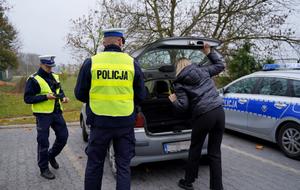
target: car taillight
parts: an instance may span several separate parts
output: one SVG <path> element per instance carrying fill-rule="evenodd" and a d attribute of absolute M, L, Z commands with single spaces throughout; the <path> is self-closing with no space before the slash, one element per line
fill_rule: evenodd
<path fill-rule="evenodd" d="M 134 125 L 134 128 L 137 128 L 144 127 L 144 122 L 141 114 L 139 112 L 138 117 L 138 118 L 136 122 L 136 125 Z"/>

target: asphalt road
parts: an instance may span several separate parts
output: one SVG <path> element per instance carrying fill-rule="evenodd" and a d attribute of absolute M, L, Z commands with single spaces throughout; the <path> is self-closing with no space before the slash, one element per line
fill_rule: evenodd
<path fill-rule="evenodd" d="M 80 127 L 77 123 L 68 124 L 69 132 L 69 138 L 66 146 L 57 158 L 60 168 L 56 170 L 50 167 L 50 169 L 55 175 L 57 179 L 49 180 L 42 178 L 39 174 L 36 158 L 36 129 L 28 125 L 18 128 L 18 126 L 0 126 L 0 190 L 41 190 L 45 189 L 68 190 L 82 190 L 84 186 L 84 175 L 87 158 L 84 152 L 87 143 L 82 140 Z M 225 190 L 300 190 L 300 161 L 293 160 L 284 156 L 276 145 L 262 140 L 226 130 L 222 145 L 223 182 Z M 184 175 L 186 160 L 176 160 L 172 161 L 143 164 L 132 168 L 132 190 L 180 190 L 177 183 Z M 209 169 L 206 163 L 202 163 L 199 169 L 199 177 L 194 184 L 195 189 L 205 190 L 209 189 Z M 115 180 L 111 173 L 107 162 L 105 163 L 102 190 L 111 190 L 115 189 Z M 50 138 L 51 144 L 54 140 L 54 133 L 51 132 Z M 263 146 L 262 150 L 256 149 L 255 146 Z"/>

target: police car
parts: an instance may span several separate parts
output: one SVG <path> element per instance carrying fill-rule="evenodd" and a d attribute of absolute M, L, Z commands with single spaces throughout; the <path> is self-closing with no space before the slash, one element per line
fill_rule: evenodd
<path fill-rule="evenodd" d="M 174 87 L 172 82 L 175 78 L 175 71 L 174 64 L 179 58 L 184 56 L 193 62 L 202 65 L 211 64 L 206 55 L 198 50 L 203 48 L 203 44 L 207 43 L 211 44 L 211 50 L 221 56 L 214 48 L 223 42 L 214 39 L 194 37 L 172 37 L 161 39 L 140 48 L 130 55 L 140 62 L 147 92 L 146 98 L 139 106 L 137 123 L 134 127 L 136 140 L 135 156 L 131 161 L 131 166 L 136 166 L 142 163 L 162 161 L 187 158 L 190 144 L 192 126 L 191 121 L 191 115 L 188 113 L 178 113 L 172 106 L 172 104 L 168 97 L 172 93 L 174 93 Z M 85 124 L 86 116 L 85 111 L 85 107 L 83 107 L 80 118 L 83 137 L 84 141 L 88 141 L 89 130 L 89 126 Z M 108 158 L 113 172 L 115 175 L 116 169 L 114 158 L 114 151 L 111 143 L 108 152 Z M 202 149 L 202 155 L 207 155 L 207 138 Z"/>
<path fill-rule="evenodd" d="M 284 154 L 288 157 L 300 160 L 300 70 L 294 70 L 300 68 L 300 64 L 268 64 L 263 67 L 262 71 L 253 73 L 249 75 L 240 78 L 232 82 L 223 88 L 219 89 L 220 96 L 223 98 L 224 102 L 223 109 L 224 107 L 226 118 L 226 128 L 277 143 Z"/>

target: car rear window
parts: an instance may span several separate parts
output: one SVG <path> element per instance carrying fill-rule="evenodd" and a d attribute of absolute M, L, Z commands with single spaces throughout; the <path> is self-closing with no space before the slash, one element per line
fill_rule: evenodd
<path fill-rule="evenodd" d="M 146 68 L 159 67 L 165 65 L 175 65 L 176 61 L 181 57 L 185 57 L 191 61 L 192 63 L 196 63 L 202 65 L 207 65 L 211 64 L 210 60 L 208 59 L 206 55 L 199 50 L 183 49 L 158 49 L 160 50 L 151 51 L 146 53 L 138 60 L 140 63 L 142 68 Z"/>

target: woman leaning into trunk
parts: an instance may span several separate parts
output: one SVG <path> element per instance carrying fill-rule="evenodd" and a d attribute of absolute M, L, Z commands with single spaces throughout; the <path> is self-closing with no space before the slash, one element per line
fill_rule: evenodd
<path fill-rule="evenodd" d="M 184 179 L 181 179 L 178 184 L 182 188 L 188 190 L 193 190 L 193 183 L 198 176 L 199 161 L 200 161 L 202 147 L 208 133 L 208 153 L 210 173 L 210 189 L 223 189 L 222 180 L 221 152 L 220 148 L 225 127 L 225 115 L 222 107 L 223 101 L 218 92 L 211 77 L 216 75 L 223 71 L 225 67 L 221 59 L 214 53 L 210 53 L 210 44 L 205 43 L 204 48 L 201 52 L 205 53 L 212 63 L 212 65 L 206 66 L 200 66 L 196 64 L 192 64 L 187 58 L 180 58 L 175 65 L 176 71 L 176 77 L 174 81 L 176 94 L 171 94 L 169 98 L 176 109 L 183 111 L 189 111 L 193 117 L 193 122 L 190 147 L 185 175 Z"/>

